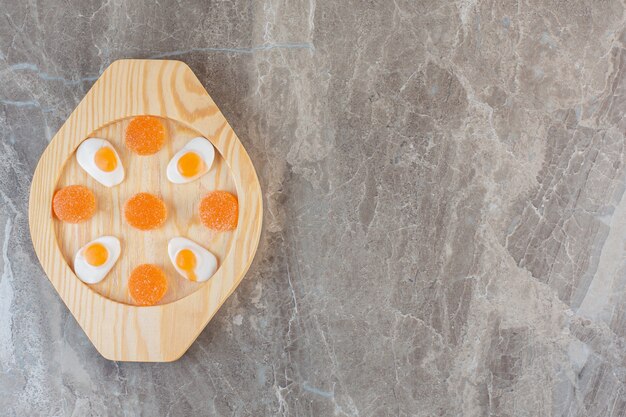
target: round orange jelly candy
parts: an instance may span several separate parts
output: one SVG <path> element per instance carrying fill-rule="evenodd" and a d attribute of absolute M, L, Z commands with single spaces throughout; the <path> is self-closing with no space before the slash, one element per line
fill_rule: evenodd
<path fill-rule="evenodd" d="M 213 191 L 206 195 L 201 201 L 199 208 L 199 213 L 201 221 L 208 228 L 218 231 L 228 231 L 233 230 L 237 227 L 238 215 L 238 201 L 237 197 L 230 193 L 225 191 Z"/>
<path fill-rule="evenodd" d="M 153 154 L 157 152 L 163 147 L 165 140 L 165 129 L 163 124 L 159 118 L 151 116 L 137 116 L 131 120 L 126 130 L 125 138 L 127 147 L 136 154 L 144 156 Z"/>
<path fill-rule="evenodd" d="M 131 297 L 137 305 L 146 306 L 154 305 L 160 301 L 167 291 L 168 285 L 166 276 L 162 269 L 155 265 L 149 264 L 143 264 L 136 267 L 131 273 L 128 283 L 129 292 Z"/>
<path fill-rule="evenodd" d="M 150 230 L 160 227 L 165 221 L 167 217 L 167 208 L 163 201 L 158 196 L 147 193 L 137 193 L 126 201 L 124 208 L 124 215 L 127 222 L 132 226 L 141 230 Z"/>
<path fill-rule="evenodd" d="M 70 223 L 79 223 L 89 219 L 96 213 L 96 199 L 91 190 L 84 186 L 80 185 L 72 185 L 59 189 L 53 196 L 53 212 L 59 220 Z"/>

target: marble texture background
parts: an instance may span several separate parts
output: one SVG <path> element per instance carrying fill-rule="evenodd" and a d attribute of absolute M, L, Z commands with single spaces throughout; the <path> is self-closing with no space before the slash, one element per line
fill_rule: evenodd
<path fill-rule="evenodd" d="M 619 1 L 498 0 L 362 1 L 305 0 L 159 1 L 0 0 L 0 237 L 0 415 L 15 416 L 626 416 L 626 175 L 625 158 L 626 43 L 625 4 Z M 227 116 L 256 165 L 265 195 L 264 229 L 258 254 L 245 280 L 183 358 L 172 364 L 112 363 L 100 357 L 49 284 L 33 252 L 27 221 L 28 193 L 33 170 L 45 146 L 96 79 L 114 59 L 129 58 L 177 58 L 189 64 Z"/>

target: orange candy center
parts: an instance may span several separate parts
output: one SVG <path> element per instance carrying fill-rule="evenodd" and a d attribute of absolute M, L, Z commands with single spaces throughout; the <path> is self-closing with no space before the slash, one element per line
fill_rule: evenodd
<path fill-rule="evenodd" d="M 181 175 L 188 178 L 193 177 L 204 171 L 205 165 L 203 160 L 197 153 L 193 152 L 187 152 L 180 157 L 177 164 L 177 169 Z"/>
<path fill-rule="evenodd" d="M 195 268 L 197 264 L 197 260 L 195 255 L 193 251 L 189 249 L 182 249 L 177 253 L 176 258 L 176 264 L 180 269 L 186 273 L 187 277 L 190 281 L 196 281 Z"/>
<path fill-rule="evenodd" d="M 88 220 L 95 214 L 96 208 L 96 199 L 93 193 L 87 187 L 80 185 L 71 185 L 58 190 L 53 197 L 53 211 L 57 218 L 64 222 L 73 223 L 79 223 Z"/>
<path fill-rule="evenodd" d="M 128 286 L 130 295 L 137 305 L 148 306 L 158 303 L 163 297 L 167 291 L 168 285 L 166 276 L 162 269 L 155 265 L 149 264 L 143 264 L 138 266 L 132 271 L 128 282 Z"/>
<path fill-rule="evenodd" d="M 237 197 L 230 193 L 225 191 L 213 191 L 205 196 L 200 203 L 199 212 L 202 223 L 209 228 L 218 231 L 226 231 L 233 230 L 237 227 L 238 215 L 238 202 Z"/>
<path fill-rule="evenodd" d="M 95 266 L 101 266 L 107 261 L 108 257 L 108 251 L 105 246 L 99 243 L 95 243 L 90 245 L 85 249 L 84 253 L 84 257 L 88 264 Z"/>
<path fill-rule="evenodd" d="M 150 155 L 159 151 L 163 146 L 165 139 L 165 129 L 162 123 L 158 118 L 151 116 L 137 116 L 131 120 L 126 130 L 126 145 L 130 150 L 139 155 Z"/>
<path fill-rule="evenodd" d="M 124 215 L 128 223 L 135 228 L 142 230 L 150 230 L 160 227 L 165 221 L 167 217 L 167 209 L 163 201 L 158 197 L 152 194 L 146 193 L 138 193 L 126 201 L 124 209 Z"/>
<path fill-rule="evenodd" d="M 110 172 L 114 170 L 117 166 L 117 158 L 115 153 L 113 149 L 105 146 L 97 150 L 94 156 L 94 161 L 96 166 L 100 169 L 105 172 Z"/>

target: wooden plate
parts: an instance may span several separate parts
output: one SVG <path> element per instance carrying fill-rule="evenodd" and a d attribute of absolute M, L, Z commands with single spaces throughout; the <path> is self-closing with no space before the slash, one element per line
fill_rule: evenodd
<path fill-rule="evenodd" d="M 49 279 L 98 351 L 107 359 L 124 361 L 172 361 L 182 356 L 244 276 L 254 256 L 261 232 L 262 212 L 261 190 L 254 168 L 244 148 L 223 115 L 187 65 L 179 61 L 121 60 L 113 63 L 101 76 L 52 140 L 43 154 L 35 171 L 30 195 L 29 212 L 30 230 L 36 253 Z M 115 146 L 126 171 L 123 184 L 110 188 L 100 185 L 79 167 L 74 156 L 77 146 L 88 137 L 104 137 Z M 87 286 L 77 278 L 71 269 L 73 256 L 79 248 L 94 238 L 108 234 L 116 236 L 122 241 L 122 253 L 114 268 L 101 283 Z M 191 283 L 176 273 L 167 255 L 167 240 L 175 236 L 185 236 L 201 244 L 217 256 L 219 264 L 216 274 L 206 283 Z M 197 136 L 204 136 L 212 142 L 217 152 L 212 170 L 197 181 L 182 185 L 172 184 L 165 178 L 165 167 L 172 156 L 190 139 Z M 98 201 L 98 212 L 91 220 L 79 224 L 61 223 L 51 215 L 51 201 L 55 190 L 69 184 L 82 184 L 93 190 Z M 218 234 L 200 225 L 197 210 L 199 201 L 207 192 L 216 189 L 230 191 L 238 196 L 240 209 L 237 230 Z M 124 146 L 124 131 L 131 117 L 144 114 L 162 117 L 168 133 L 168 144 L 157 154 L 143 158 L 133 154 Z M 139 263 L 154 263 L 163 267 L 168 276 L 169 290 L 159 305 L 150 307 L 134 306 L 128 294 L 127 279 L 130 272 Z M 151 192 L 162 196 L 168 207 L 168 219 L 163 227 L 155 231 L 143 232 L 130 228 L 123 220 L 122 208 L 127 198 L 138 192 Z"/>

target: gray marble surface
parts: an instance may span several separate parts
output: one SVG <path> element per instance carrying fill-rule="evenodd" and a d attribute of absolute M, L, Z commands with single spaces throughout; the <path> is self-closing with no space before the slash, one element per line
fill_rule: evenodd
<path fill-rule="evenodd" d="M 187 3 L 180 1 L 0 1 L 0 237 L 0 414 L 4 416 L 120 416 L 626 416 L 626 169 L 625 165 L 626 29 L 623 1 L 419 1 L 243 0 Z M 106 66 L 115 59 L 126 58 L 177 58 L 189 64 L 225 113 L 255 162 L 265 195 L 264 231 L 257 256 L 247 277 L 182 359 L 170 364 L 113 363 L 99 356 L 48 282 L 34 254 L 27 226 L 28 189 L 34 168 L 47 143 Z"/>

